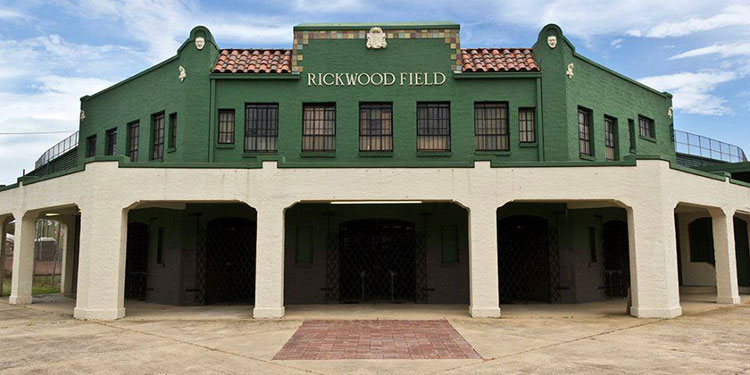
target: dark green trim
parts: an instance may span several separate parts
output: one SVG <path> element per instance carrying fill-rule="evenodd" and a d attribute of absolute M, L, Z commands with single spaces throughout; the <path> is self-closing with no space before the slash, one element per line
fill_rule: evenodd
<path fill-rule="evenodd" d="M 427 29 L 436 28 L 443 29 L 447 28 L 452 29 L 460 29 L 460 25 L 449 21 L 438 21 L 434 22 L 417 22 L 395 23 L 392 22 L 386 23 L 307 23 L 299 24 L 293 27 L 293 31 L 316 31 L 321 30 L 325 31 L 332 30 L 368 30 L 373 27 L 379 27 L 384 30 L 405 29 Z"/>
<path fill-rule="evenodd" d="M 238 79 L 261 80 L 265 79 L 278 80 L 299 80 L 302 76 L 298 73 L 211 73 L 209 76 L 211 80 L 218 79 Z"/>
<path fill-rule="evenodd" d="M 214 146 L 218 149 L 234 149 L 235 147 L 235 143 L 219 143 Z"/>
<path fill-rule="evenodd" d="M 172 153 L 176 151 L 176 148 L 174 147 L 169 147 L 171 148 L 167 148 L 167 153 Z"/>
<path fill-rule="evenodd" d="M 335 152 L 301 152 L 299 157 L 310 157 L 329 158 L 333 158 L 337 155 L 336 154 Z"/>
<path fill-rule="evenodd" d="M 526 78 L 538 78 L 542 77 L 542 72 L 460 72 L 462 73 L 453 72 L 453 79 L 502 79 L 509 78 L 513 79 Z"/>
<path fill-rule="evenodd" d="M 589 155 L 579 154 L 579 158 L 583 160 L 592 161 L 596 161 L 596 160 L 595 156 L 591 155 Z"/>
<path fill-rule="evenodd" d="M 507 156 L 511 155 L 511 151 L 509 150 L 499 150 L 495 151 L 481 150 L 476 150 L 474 155 L 489 156 Z"/>
<path fill-rule="evenodd" d="M 394 153 L 391 151 L 360 151 L 359 154 L 360 157 L 393 157 Z"/>
<path fill-rule="evenodd" d="M 646 137 L 639 134 L 639 138 L 643 140 L 648 141 L 653 143 L 657 143 L 657 140 L 654 138 Z"/>
<path fill-rule="evenodd" d="M 415 156 L 422 157 L 448 157 L 452 155 L 451 151 L 417 151 Z"/>
<path fill-rule="evenodd" d="M 534 142 L 519 142 L 518 146 L 521 148 L 534 148 L 539 147 L 538 143 Z"/>

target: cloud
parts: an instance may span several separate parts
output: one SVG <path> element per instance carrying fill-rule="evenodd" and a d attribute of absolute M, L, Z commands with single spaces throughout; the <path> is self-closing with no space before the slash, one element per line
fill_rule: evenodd
<path fill-rule="evenodd" d="M 692 17 L 683 21 L 673 22 L 663 22 L 650 27 L 645 27 L 628 31 L 628 35 L 639 37 L 659 38 L 674 37 L 680 37 L 690 35 L 697 33 L 733 26 L 746 26 L 750 25 L 750 5 L 731 5 L 724 8 L 717 14 L 707 17 Z"/>
<path fill-rule="evenodd" d="M 24 19 L 28 18 L 28 16 L 16 10 L 11 9 L 7 8 L 0 8 L 0 19 L 8 20 L 17 19 Z"/>
<path fill-rule="evenodd" d="M 686 72 L 641 78 L 637 80 L 644 84 L 662 91 L 672 91 L 674 108 L 691 114 L 710 115 L 724 115 L 733 113 L 731 108 L 727 106 L 727 100 L 711 94 L 720 84 L 741 78 L 738 73 L 730 71 L 703 71 L 698 73 Z"/>
<path fill-rule="evenodd" d="M 709 46 L 693 49 L 673 56 L 668 59 L 672 60 L 693 57 L 711 55 L 718 55 L 723 58 L 738 56 L 750 56 L 750 42 L 740 42 L 736 43 L 714 44 Z"/>

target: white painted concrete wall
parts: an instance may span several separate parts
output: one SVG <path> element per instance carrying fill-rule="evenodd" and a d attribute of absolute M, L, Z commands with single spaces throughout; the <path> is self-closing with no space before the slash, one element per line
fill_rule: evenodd
<path fill-rule="evenodd" d="M 0 215 L 15 213 L 17 218 L 30 211 L 71 204 L 77 204 L 82 214 L 79 283 L 75 316 L 84 319 L 114 319 L 124 316 L 123 295 L 127 209 L 138 201 L 244 201 L 258 211 L 258 260 L 255 316 L 260 317 L 280 317 L 284 314 L 283 285 L 284 275 L 283 210 L 298 201 L 363 200 L 419 200 L 456 201 L 470 210 L 470 311 L 473 316 L 498 316 L 496 208 L 511 200 L 562 201 L 604 200 L 627 206 L 630 227 L 633 315 L 641 317 L 672 317 L 680 314 L 673 212 L 679 202 L 720 208 L 728 212 L 739 210 L 750 212 L 750 188 L 670 169 L 667 161 L 639 160 L 636 167 L 594 167 L 490 168 L 489 162 L 477 162 L 474 168 L 440 168 L 278 169 L 275 162 L 265 162 L 262 169 L 199 169 L 119 168 L 116 162 L 87 163 L 85 171 L 0 192 Z M 15 258 L 12 303 L 30 303 L 30 278 L 25 282 L 28 253 L 33 251 L 33 235 L 30 241 L 22 234 L 19 254 Z M 362 181 L 380 181 L 376 184 L 363 184 Z"/>

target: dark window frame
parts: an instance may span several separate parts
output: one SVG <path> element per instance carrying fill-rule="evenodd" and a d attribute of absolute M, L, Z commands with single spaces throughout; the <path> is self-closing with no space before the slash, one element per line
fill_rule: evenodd
<path fill-rule="evenodd" d="M 509 119 L 510 114 L 508 102 L 494 101 L 474 102 L 474 115 L 475 151 L 510 151 L 510 132 Z"/>
<path fill-rule="evenodd" d="M 245 153 L 273 153 L 278 152 L 278 137 L 279 103 L 245 103 L 245 125 L 244 144 L 243 148 Z M 255 115 L 251 120 L 251 114 Z"/>
<path fill-rule="evenodd" d="M 452 144 L 451 133 L 451 102 L 417 102 L 417 127 L 416 131 L 417 135 L 417 151 L 426 152 L 450 152 Z M 447 144 L 443 147 L 436 147 L 435 142 Z M 437 115 L 437 118 L 433 118 L 430 114 Z M 420 116 L 424 114 L 428 114 L 426 118 Z"/>
<path fill-rule="evenodd" d="M 607 160 L 614 161 L 618 160 L 618 123 L 617 118 L 610 116 L 604 115 L 604 126 L 605 148 L 605 159 Z"/>
<path fill-rule="evenodd" d="M 633 119 L 628 119 L 628 130 L 629 134 L 630 150 L 631 154 L 636 152 L 636 138 L 635 127 L 635 123 Z"/>
<path fill-rule="evenodd" d="M 583 157 L 594 157 L 593 136 L 593 128 L 592 124 L 593 116 L 593 111 L 587 108 L 578 106 L 577 116 L 579 149 L 579 155 Z M 585 121 L 581 122 L 582 116 Z"/>
<path fill-rule="evenodd" d="M 218 109 L 217 120 L 217 144 L 233 145 L 235 141 L 236 118 L 235 109 Z M 227 115 L 230 117 L 226 119 L 221 115 Z"/>
<path fill-rule="evenodd" d="M 140 124 L 139 121 L 134 121 L 127 124 L 127 153 L 129 158 L 131 162 L 135 162 L 138 160 L 139 152 L 140 128 Z"/>
<path fill-rule="evenodd" d="M 177 113 L 171 113 L 169 116 L 169 134 L 168 149 L 172 150 L 176 149 L 177 137 Z"/>
<path fill-rule="evenodd" d="M 519 143 L 537 143 L 536 132 L 537 129 L 536 124 L 536 107 L 523 107 L 518 109 L 519 133 Z M 531 116 L 530 123 L 528 118 L 522 118 L 522 112 Z M 530 124 L 530 131 L 528 127 L 524 129 L 522 121 L 525 121 L 527 126 Z M 530 139 L 528 138 L 530 133 Z"/>
<path fill-rule="evenodd" d="M 638 115 L 638 124 L 639 136 L 650 139 L 655 139 L 655 124 L 654 120 L 648 117 L 642 115 Z"/>
<path fill-rule="evenodd" d="M 393 102 L 359 102 L 359 152 L 392 152 L 394 148 L 393 111 Z M 380 112 L 379 118 L 372 117 Z"/>
<path fill-rule="evenodd" d="M 164 112 L 160 112 L 152 115 L 151 118 L 151 148 L 150 159 L 153 161 L 162 161 L 164 157 L 164 152 L 166 137 L 166 118 Z"/>
<path fill-rule="evenodd" d="M 97 135 L 95 134 L 86 138 L 86 157 L 92 157 L 96 156 L 96 147 Z"/>
<path fill-rule="evenodd" d="M 105 155 L 110 156 L 116 155 L 117 149 L 117 127 L 105 130 Z"/>
<path fill-rule="evenodd" d="M 336 103 L 303 103 L 302 110 L 303 114 L 302 119 L 302 152 L 329 152 L 331 153 L 336 152 L 336 135 L 337 131 L 336 108 Z M 308 117 L 312 115 L 312 118 Z"/>

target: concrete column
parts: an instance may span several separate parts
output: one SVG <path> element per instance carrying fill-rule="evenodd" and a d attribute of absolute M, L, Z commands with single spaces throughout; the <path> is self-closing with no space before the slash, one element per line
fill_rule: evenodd
<path fill-rule="evenodd" d="M 469 207 L 469 235 L 470 297 L 470 313 L 472 317 L 486 317 L 495 318 L 500 317 L 498 274 L 497 219 L 496 215 L 497 207 L 490 204 L 477 204 Z"/>
<path fill-rule="evenodd" d="M 716 268 L 717 303 L 724 304 L 739 304 L 740 300 L 737 273 L 736 254 L 734 234 L 733 211 L 728 209 L 710 209 L 712 219 Z"/>
<path fill-rule="evenodd" d="M 127 221 L 127 212 L 113 203 L 96 201 L 89 205 L 81 208 L 81 229 L 79 259 L 79 272 L 74 317 L 78 319 L 107 320 L 112 320 L 124 317 L 125 313 L 124 302 L 124 289 Z"/>
<path fill-rule="evenodd" d="M 24 212 L 18 212 L 13 214 L 16 219 L 15 228 L 14 250 L 11 289 L 11 294 L 9 298 L 9 304 L 23 305 L 32 303 L 32 289 L 34 261 L 35 239 L 35 227 L 36 215 Z"/>
<path fill-rule="evenodd" d="M 73 261 L 74 261 L 73 257 L 75 244 L 75 217 L 65 217 L 60 219 L 60 222 L 65 226 L 65 233 L 64 252 L 62 260 L 61 289 L 61 293 L 68 296 L 72 295 L 72 285 L 74 265 Z"/>
<path fill-rule="evenodd" d="M 281 318 L 285 315 L 284 300 L 284 211 L 283 207 L 272 205 L 256 207 L 257 212 L 256 269 L 254 318 Z"/>
<path fill-rule="evenodd" d="M 5 270 L 5 257 L 7 226 L 9 220 L 9 216 L 0 216 L 0 296 L 2 293 L 4 280 Z"/>
<path fill-rule="evenodd" d="M 641 318 L 672 318 L 682 315 L 679 298 L 679 289 L 675 233 L 674 212 L 673 208 L 660 205 L 648 205 L 648 201 L 642 205 L 627 209 L 629 234 L 632 306 L 631 315 Z"/>

